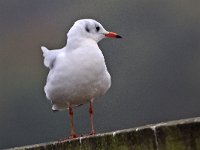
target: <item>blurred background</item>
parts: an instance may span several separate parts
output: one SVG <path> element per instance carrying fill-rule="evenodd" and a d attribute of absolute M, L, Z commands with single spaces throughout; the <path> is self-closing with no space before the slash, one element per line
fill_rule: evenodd
<path fill-rule="evenodd" d="M 102 50 L 105 57 L 107 66 L 112 78 L 112 87 L 104 97 L 102 97 L 94 103 L 95 115 L 95 124 L 97 133 L 99 133 L 134 127 L 171 120 L 200 116 L 200 14 L 200 1 L 196 0 L 170 0 L 166 1 L 156 0 L 118 0 L 96 1 L 89 0 L 81 1 L 59 0 L 0 0 L 0 149 L 37 143 L 52 141 L 67 137 L 69 132 L 69 121 L 67 111 L 52 113 L 50 102 L 46 100 L 43 90 L 48 72 L 48 69 L 43 66 L 43 59 L 40 47 L 43 45 L 50 49 L 61 48 L 65 46 L 67 38 L 66 34 L 75 21 L 84 18 L 93 18 L 100 22 L 107 30 L 116 32 L 123 36 L 123 39 L 107 39 L 100 42 L 99 45 Z M 88 104 L 74 110 L 76 130 L 80 134 L 85 134 L 90 132 L 90 127 L 88 109 Z"/>

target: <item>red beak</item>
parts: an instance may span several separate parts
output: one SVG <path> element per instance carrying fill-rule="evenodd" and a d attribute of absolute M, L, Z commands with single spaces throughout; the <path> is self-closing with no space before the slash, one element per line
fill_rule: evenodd
<path fill-rule="evenodd" d="M 116 33 L 112 32 L 110 32 L 104 35 L 107 37 L 112 38 L 123 38 L 121 36 Z"/>

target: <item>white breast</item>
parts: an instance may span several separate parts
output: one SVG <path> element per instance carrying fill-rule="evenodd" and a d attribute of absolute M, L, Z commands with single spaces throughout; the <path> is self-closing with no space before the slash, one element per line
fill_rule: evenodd
<path fill-rule="evenodd" d="M 83 104 L 92 98 L 96 98 L 104 94 L 109 88 L 111 84 L 111 79 L 110 75 L 107 70 L 102 52 L 97 45 L 87 45 L 87 43 L 85 47 L 78 48 L 72 51 L 63 51 L 57 56 L 56 61 L 53 68 L 50 70 L 45 88 L 46 96 L 55 104 L 60 105 L 64 107 L 69 101 L 73 105 Z"/>

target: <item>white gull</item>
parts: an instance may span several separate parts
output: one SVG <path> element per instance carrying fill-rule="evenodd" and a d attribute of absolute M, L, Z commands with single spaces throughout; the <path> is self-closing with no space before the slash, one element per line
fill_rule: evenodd
<path fill-rule="evenodd" d="M 67 35 L 68 38 L 66 46 L 61 49 L 52 50 L 48 50 L 47 48 L 42 46 L 41 48 L 43 52 L 44 60 L 44 65 L 50 69 L 44 89 L 46 96 L 52 103 L 52 110 L 60 110 L 68 108 L 70 117 L 70 138 L 76 137 L 73 120 L 73 112 L 72 108 L 75 106 L 78 106 L 87 102 L 90 102 L 89 110 L 91 122 L 92 129 L 91 134 L 95 133 L 94 129 L 93 120 L 93 111 L 92 104 L 93 100 L 105 94 L 111 85 L 111 77 L 108 71 L 106 66 L 104 57 L 102 53 L 97 44 L 101 40 L 106 37 L 117 38 L 122 38 L 117 33 L 111 32 L 106 31 L 100 23 L 92 19 L 82 19 L 77 21 L 76 21 L 69 31 Z"/>

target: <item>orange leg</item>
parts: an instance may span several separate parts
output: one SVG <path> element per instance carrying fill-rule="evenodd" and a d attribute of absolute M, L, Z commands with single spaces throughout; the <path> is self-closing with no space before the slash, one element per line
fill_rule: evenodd
<path fill-rule="evenodd" d="M 78 137 L 75 132 L 75 130 L 73 118 L 73 110 L 70 104 L 68 104 L 68 111 L 70 119 L 70 134 L 69 139 Z"/>
<path fill-rule="evenodd" d="M 90 135 L 95 135 L 94 125 L 93 118 L 93 99 L 91 99 L 90 102 L 89 111 L 91 124 L 91 130 L 92 128 Z"/>

